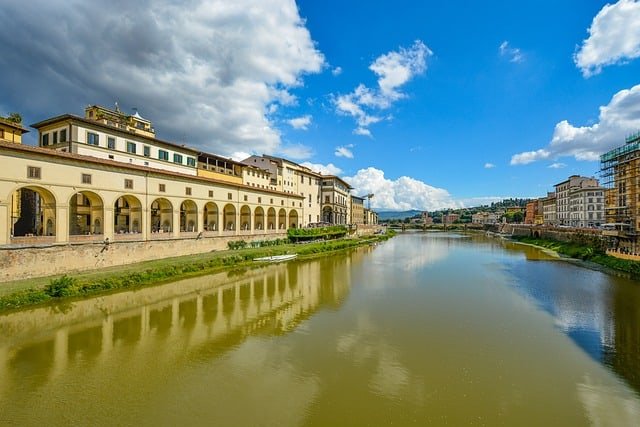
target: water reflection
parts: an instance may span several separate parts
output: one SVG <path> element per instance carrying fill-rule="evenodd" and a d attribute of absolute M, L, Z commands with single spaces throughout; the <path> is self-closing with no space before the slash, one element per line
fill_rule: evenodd
<path fill-rule="evenodd" d="M 640 392 L 640 310 L 640 287 L 638 283 L 624 278 L 608 275 L 601 272 L 575 266 L 561 262 L 549 263 L 514 263 L 509 268 L 515 277 L 514 286 L 521 292 L 554 317 L 557 326 L 593 358 L 610 367 L 627 381 L 635 390 Z"/>
<path fill-rule="evenodd" d="M 313 262 L 280 264 L 250 271 L 237 277 L 225 273 L 177 282 L 161 286 L 74 302 L 68 309 L 61 311 L 52 306 L 18 312 L 0 317 L 0 413 L 14 415 L 9 419 L 21 425 L 57 419 L 52 414 L 46 415 L 41 401 L 34 408 L 29 405 L 35 395 L 64 387 L 68 395 L 70 383 L 75 385 L 90 372 L 99 372 L 119 366 L 121 373 L 109 373 L 112 378 L 126 373 L 126 382 L 145 381 L 154 382 L 161 372 L 196 363 L 208 363 L 233 350 L 250 337 L 265 337 L 285 334 L 322 307 L 340 307 L 351 287 L 349 269 L 366 253 L 367 249 L 348 258 L 327 258 Z M 289 390 L 297 390 L 297 398 L 278 402 L 289 411 L 270 411 L 273 425 L 294 415 L 303 416 L 305 407 L 317 391 L 316 380 L 296 372 L 292 364 L 280 364 L 262 390 L 255 384 L 247 384 L 247 388 L 268 395 L 270 386 L 287 382 Z M 256 357 L 262 352 L 266 364 L 271 356 L 265 347 L 248 344 L 251 350 L 242 347 L 230 362 L 242 371 L 257 371 L 265 367 Z M 251 382 L 257 373 L 248 376 L 226 372 L 236 383 Z M 217 415 L 218 419 L 237 425 L 244 411 L 238 411 L 236 421 L 227 413 Z M 154 373 L 150 374 L 144 365 L 154 366 Z M 294 400 L 301 406 L 292 413 Z M 214 395 L 218 392 L 211 388 L 206 395 Z M 102 382 L 105 378 L 94 378 L 90 381 Z M 149 376 L 143 379 L 139 376 L 143 371 Z M 154 361 L 146 360 L 151 354 Z"/>

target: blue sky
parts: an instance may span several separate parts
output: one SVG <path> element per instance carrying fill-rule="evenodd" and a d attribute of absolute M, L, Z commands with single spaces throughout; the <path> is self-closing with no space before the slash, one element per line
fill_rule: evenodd
<path fill-rule="evenodd" d="M 640 2 L 624 0 L 608 5 L 603 1 L 468 2 L 400 1 L 393 2 L 254 0 L 237 1 L 193 0 L 178 6 L 169 1 L 147 1 L 135 8 L 126 2 L 110 11 L 97 12 L 81 2 L 9 1 L 0 10 L 0 20 L 13 22 L 0 30 L 0 42 L 4 49 L 0 66 L 9 71 L 0 86 L 0 114 L 20 111 L 28 123 L 66 112 L 81 114 L 85 105 L 96 103 L 136 107 L 154 123 L 160 137 L 237 158 L 253 153 L 272 153 L 346 177 L 359 193 L 376 193 L 371 205 L 380 209 L 429 209 L 466 205 L 513 196 L 542 196 L 570 174 L 597 175 L 597 155 L 624 142 L 624 136 L 640 129 L 640 43 Z M 45 24 L 53 15 L 61 21 L 57 27 Z"/>

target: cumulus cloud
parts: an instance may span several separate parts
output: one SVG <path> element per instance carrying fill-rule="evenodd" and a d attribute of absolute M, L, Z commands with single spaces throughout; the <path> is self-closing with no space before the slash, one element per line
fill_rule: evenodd
<path fill-rule="evenodd" d="M 170 0 L 131 2 L 119 0 L 107 7 L 97 7 L 91 2 L 36 0 L 32 1 L 4 0 L 0 9 L 0 42 L 2 46 L 0 92 L 8 109 L 22 112 L 26 119 L 34 121 L 65 112 L 81 113 L 86 104 L 99 103 L 111 106 L 118 100 L 121 107 L 138 106 L 141 114 L 153 121 L 160 138 L 177 141 L 225 155 L 238 151 L 274 153 L 281 143 L 280 136 L 269 116 L 278 106 L 296 104 L 296 97 L 292 90 L 301 85 L 304 74 L 320 72 L 325 65 L 324 57 L 316 47 L 294 0 L 190 0 L 187 4 Z"/>
<path fill-rule="evenodd" d="M 566 164 L 559 162 L 555 162 L 548 166 L 548 168 L 554 169 L 558 169 L 565 168 L 566 166 Z"/>
<path fill-rule="evenodd" d="M 495 168 L 495 164 L 491 163 L 485 163 L 484 166 L 485 169 L 490 169 Z"/>
<path fill-rule="evenodd" d="M 340 66 L 336 66 L 338 67 L 333 68 L 331 72 L 333 76 L 337 76 L 341 74 L 343 70 L 342 69 Z"/>
<path fill-rule="evenodd" d="M 339 175 L 343 172 L 340 168 L 331 163 L 326 165 L 313 163 L 309 162 L 304 162 L 300 164 L 306 167 L 312 170 L 312 171 L 326 175 Z"/>
<path fill-rule="evenodd" d="M 365 195 L 373 192 L 374 196 L 371 200 L 371 207 L 377 209 L 400 210 L 418 209 L 423 210 L 435 210 L 444 208 L 463 207 L 461 202 L 453 200 L 450 194 L 444 189 L 434 187 L 413 178 L 404 176 L 394 180 L 386 178 L 383 171 L 372 167 L 360 170 L 353 176 L 344 178 L 354 189 L 353 194 Z"/>
<path fill-rule="evenodd" d="M 312 120 L 312 116 L 310 115 L 306 115 L 299 117 L 288 120 L 287 123 L 295 129 L 302 130 L 307 130 L 309 125 L 310 125 Z"/>
<path fill-rule="evenodd" d="M 606 4 L 593 19 L 589 32 L 589 37 L 583 41 L 582 45 L 574 56 L 574 62 L 585 78 L 600 73 L 603 66 L 622 63 L 640 56 L 640 2 L 633 0 L 621 0 L 614 4 Z"/>
<path fill-rule="evenodd" d="M 353 144 L 347 144 L 349 145 L 336 147 L 334 154 L 338 157 L 352 158 L 354 157 L 353 152 L 349 149 L 353 148 Z"/>
<path fill-rule="evenodd" d="M 538 160 L 553 159 L 565 156 L 573 156 L 576 160 L 594 161 L 598 160 L 601 154 L 624 143 L 625 136 L 637 131 L 640 127 L 640 84 L 629 89 L 621 90 L 613 96 L 608 105 L 600 107 L 599 121 L 591 126 L 577 127 L 564 120 L 556 124 L 551 142 L 546 148 L 521 153 L 513 155 L 511 159 L 511 165 L 527 164 Z"/>
<path fill-rule="evenodd" d="M 296 160 L 303 160 L 308 159 L 313 156 L 314 153 L 311 147 L 306 146 L 302 144 L 294 144 L 292 145 L 282 146 L 278 151 L 283 157 L 290 158 Z"/>
<path fill-rule="evenodd" d="M 418 40 L 409 48 L 401 47 L 398 51 L 394 51 L 381 55 L 368 67 L 377 77 L 377 88 L 370 88 L 361 83 L 351 93 L 334 96 L 333 102 L 337 113 L 353 117 L 357 126 L 353 134 L 371 136 L 369 126 L 384 119 L 378 112 L 390 108 L 393 103 L 407 96 L 399 90 L 399 89 L 417 75 L 423 74 L 426 70 L 426 59 L 433 53 L 422 41 Z"/>
<path fill-rule="evenodd" d="M 519 48 L 515 48 L 510 46 L 508 41 L 504 41 L 499 45 L 499 50 L 500 56 L 507 58 L 509 62 L 518 63 L 522 62 L 524 60 L 524 56 Z"/>

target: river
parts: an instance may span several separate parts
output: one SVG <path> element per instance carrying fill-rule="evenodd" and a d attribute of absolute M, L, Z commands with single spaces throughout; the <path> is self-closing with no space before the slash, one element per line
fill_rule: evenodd
<path fill-rule="evenodd" d="M 238 426 L 415 425 L 636 425 L 640 419 L 640 283 L 560 261 L 534 248 L 475 235 L 447 233 L 406 233 L 384 243 L 310 261 L 300 260 L 238 272 L 227 272 L 131 291 L 14 312 L 0 316 L 0 425 L 33 426 L 52 425 L 135 426 L 204 425 Z"/>

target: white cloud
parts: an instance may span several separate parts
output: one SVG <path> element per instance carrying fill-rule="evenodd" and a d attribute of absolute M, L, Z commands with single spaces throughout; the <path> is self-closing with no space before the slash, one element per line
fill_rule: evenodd
<path fill-rule="evenodd" d="M 353 144 L 349 144 L 345 146 L 340 146 L 335 148 L 335 153 L 334 151 L 335 156 L 340 157 L 350 158 L 350 159 L 354 157 L 353 152 L 349 149 L 353 148 Z"/>
<path fill-rule="evenodd" d="M 371 201 L 371 207 L 377 209 L 402 210 L 414 209 L 427 210 L 433 210 L 450 207 L 462 207 L 462 203 L 453 200 L 450 194 L 444 189 L 433 187 L 421 181 L 405 176 L 392 180 L 385 178 L 383 171 L 372 167 L 360 170 L 352 177 L 343 178 L 354 187 L 353 194 L 363 195 L 370 193 L 375 194 Z"/>
<path fill-rule="evenodd" d="M 377 58 L 368 68 L 376 74 L 378 87 L 373 90 L 360 83 L 351 93 L 335 96 L 333 102 L 337 113 L 354 117 L 357 126 L 353 134 L 371 136 L 369 126 L 384 119 L 372 111 L 389 109 L 394 102 L 407 96 L 398 89 L 416 76 L 424 73 L 427 67 L 426 62 L 427 57 L 432 55 L 432 51 L 421 41 L 417 40 L 409 49 L 402 47 L 397 51 L 392 51 Z"/>
<path fill-rule="evenodd" d="M 614 4 L 606 4 L 593 19 L 589 32 L 589 37 L 583 41 L 582 45 L 574 56 L 574 62 L 585 78 L 600 73 L 604 66 L 621 63 L 640 56 L 640 2 L 632 0 L 621 0 Z"/>
<path fill-rule="evenodd" d="M 70 112 L 81 115 L 83 106 L 97 102 L 110 106 L 117 100 L 122 108 L 138 106 L 142 115 L 153 121 L 159 138 L 186 141 L 188 145 L 225 155 L 236 151 L 274 153 L 281 143 L 280 135 L 269 116 L 277 107 L 295 104 L 297 99 L 291 91 L 302 84 L 305 74 L 321 72 L 325 64 L 324 56 L 316 47 L 294 0 L 192 0 L 185 4 L 171 0 L 156 0 L 153 4 L 119 1 L 116 7 L 98 7 L 87 2 L 3 0 L 0 10 L 0 43 L 3 47 L 0 64 L 3 73 L 0 85 L 3 100 L 12 110 L 21 111 L 27 120 L 38 121 L 54 114 Z M 29 33 L 29 38 L 15 36 Z"/>
<path fill-rule="evenodd" d="M 285 146 L 280 147 L 278 151 L 283 157 L 290 158 L 296 160 L 302 160 L 309 159 L 314 153 L 312 148 L 301 144 L 295 144 L 291 145 Z"/>
<path fill-rule="evenodd" d="M 565 168 L 566 166 L 566 164 L 560 162 L 556 162 L 549 165 L 548 168 L 554 169 L 558 169 Z"/>
<path fill-rule="evenodd" d="M 553 159 L 565 156 L 572 156 L 577 160 L 594 161 L 598 160 L 600 155 L 611 149 L 624 144 L 624 137 L 640 129 L 640 84 L 628 89 L 622 90 L 614 95 L 608 105 L 601 106 L 598 122 L 590 126 L 575 127 L 566 120 L 560 122 L 556 124 L 551 142 L 546 148 L 520 153 L 511 157 L 511 165 L 525 164 L 540 160 Z"/>
<path fill-rule="evenodd" d="M 514 48 L 509 46 L 509 41 L 503 41 L 499 47 L 499 52 L 502 57 L 508 58 L 509 62 L 518 63 L 522 62 L 524 60 L 524 56 L 519 48 Z"/>
<path fill-rule="evenodd" d="M 339 175 L 343 172 L 340 168 L 330 163 L 326 165 L 321 164 L 317 164 L 309 162 L 304 162 L 300 164 L 316 172 L 326 175 Z"/>
<path fill-rule="evenodd" d="M 484 166 L 485 169 L 490 169 L 495 168 L 495 164 L 491 163 L 485 163 Z"/>
<path fill-rule="evenodd" d="M 331 70 L 331 72 L 333 76 L 337 76 L 341 74 L 343 70 L 342 69 L 339 65 Z"/>
<path fill-rule="evenodd" d="M 305 115 L 300 117 L 299 117 L 288 120 L 287 123 L 293 127 L 295 129 L 303 130 L 307 130 L 309 125 L 310 125 L 312 120 L 312 116 L 310 115 Z"/>

